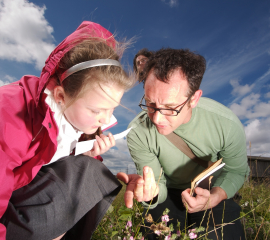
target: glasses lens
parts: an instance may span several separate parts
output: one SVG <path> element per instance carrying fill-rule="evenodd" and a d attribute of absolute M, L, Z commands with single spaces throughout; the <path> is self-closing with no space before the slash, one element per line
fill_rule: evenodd
<path fill-rule="evenodd" d="M 156 110 L 152 108 L 147 106 L 142 105 L 140 106 L 142 110 L 143 109 L 145 111 L 149 112 L 150 113 L 154 113 L 155 111 Z"/>
<path fill-rule="evenodd" d="M 171 116 L 176 116 L 177 114 L 177 112 L 175 110 L 165 109 L 166 110 L 162 109 L 160 111 L 161 114 Z"/>

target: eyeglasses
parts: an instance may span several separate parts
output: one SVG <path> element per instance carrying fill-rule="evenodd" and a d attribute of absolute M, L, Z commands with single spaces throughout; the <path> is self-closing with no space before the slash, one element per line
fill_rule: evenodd
<path fill-rule="evenodd" d="M 143 110 L 149 113 L 156 113 L 154 112 L 159 111 L 162 115 L 171 116 L 177 116 L 181 111 L 187 102 L 189 101 L 192 96 L 188 97 L 188 99 L 184 102 L 177 106 L 173 109 L 172 109 L 157 108 L 149 106 L 142 104 L 142 102 L 144 98 L 145 95 L 144 95 L 141 100 L 139 104 L 139 107 Z M 182 107 L 178 110 L 175 109 L 179 107 L 181 106 Z"/>

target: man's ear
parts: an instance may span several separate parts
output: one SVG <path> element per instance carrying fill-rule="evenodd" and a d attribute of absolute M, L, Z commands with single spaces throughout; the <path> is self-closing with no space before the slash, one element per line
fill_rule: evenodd
<path fill-rule="evenodd" d="M 62 86 L 56 86 L 54 89 L 53 94 L 54 92 L 54 98 L 56 103 L 62 106 L 66 105 L 65 104 L 65 94 L 64 90 Z"/>
<path fill-rule="evenodd" d="M 198 89 L 192 97 L 191 96 L 190 104 L 191 108 L 195 108 L 199 101 L 200 97 L 201 97 L 203 92 L 201 92 L 203 91 L 199 89 L 199 91 Z"/>

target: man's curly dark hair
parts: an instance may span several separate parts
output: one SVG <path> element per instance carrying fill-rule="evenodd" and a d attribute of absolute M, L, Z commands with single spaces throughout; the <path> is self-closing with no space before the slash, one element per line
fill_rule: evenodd
<path fill-rule="evenodd" d="M 184 74 L 188 81 L 189 87 L 189 91 L 188 96 L 192 95 L 199 89 L 206 67 L 206 61 L 204 57 L 194 52 L 192 52 L 188 49 L 180 49 L 162 48 L 152 54 L 147 63 L 144 70 L 143 82 L 145 83 L 150 72 L 150 71 L 154 73 L 155 77 L 159 80 L 164 82 L 168 82 L 170 77 L 174 72 L 174 71 L 179 69 Z"/>

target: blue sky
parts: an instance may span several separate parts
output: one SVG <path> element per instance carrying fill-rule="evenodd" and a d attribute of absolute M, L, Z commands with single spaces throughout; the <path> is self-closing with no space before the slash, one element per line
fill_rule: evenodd
<path fill-rule="evenodd" d="M 180 48 L 188 48 L 204 56 L 207 61 L 207 69 L 201 87 L 203 91 L 203 96 L 211 98 L 222 103 L 233 110 L 243 123 L 246 133 L 248 154 L 260 156 L 270 156 L 270 20 L 270 2 L 265 0 L 257 1 L 245 0 L 229 1 L 199 0 L 188 1 L 178 0 L 89 0 L 45 0 L 26 1 L 22 0 L 0 0 L 0 86 L 20 79 L 22 75 L 30 74 L 39 76 L 45 60 L 54 47 L 78 27 L 81 22 L 85 20 L 97 22 L 112 32 L 117 34 L 117 39 L 136 37 L 136 40 L 124 54 L 122 62 L 126 69 L 131 66 L 134 55 L 141 49 L 157 50 L 163 47 Z M 134 165 L 130 157 L 124 140 L 118 140 L 116 147 L 103 155 L 105 164 L 114 172 L 128 168 L 130 172 L 134 171 Z M 136 86 L 124 95 L 121 103 L 138 114 L 139 110 L 138 103 L 143 94 L 142 84 Z M 118 120 L 118 125 L 111 129 L 111 133 L 117 133 L 126 129 L 129 122 L 134 118 L 135 114 L 119 106 L 114 113 Z M 251 150 L 248 148 L 251 141 Z"/>

